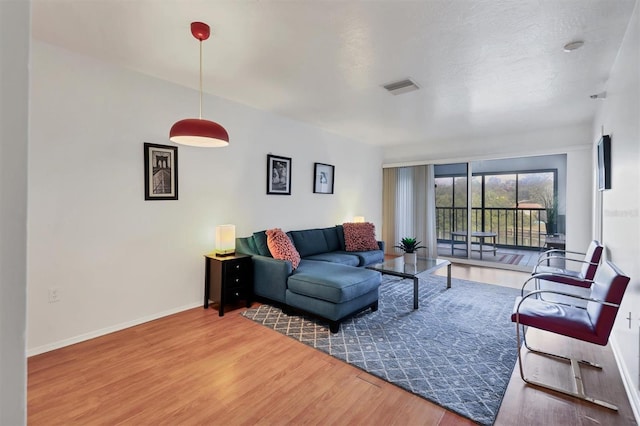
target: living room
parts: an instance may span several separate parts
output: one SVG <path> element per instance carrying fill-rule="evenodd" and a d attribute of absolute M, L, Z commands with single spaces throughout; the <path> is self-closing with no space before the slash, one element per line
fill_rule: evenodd
<path fill-rule="evenodd" d="M 451 139 L 391 145 L 370 145 L 368 140 L 387 136 L 363 132 L 360 141 L 323 128 L 322 123 L 308 124 L 279 113 L 298 103 L 287 86 L 262 88 L 263 107 L 244 105 L 221 94 L 228 81 L 207 79 L 202 114 L 224 125 L 230 135 L 230 145 L 222 149 L 179 148 L 179 198 L 175 201 L 144 201 L 143 142 L 167 144 L 170 124 L 197 112 L 197 44 L 188 37 L 189 21 L 209 18 L 215 34 L 204 46 L 204 52 L 224 46 L 206 60 L 205 69 L 220 68 L 239 45 L 224 36 L 223 16 L 197 16 L 185 10 L 175 32 L 185 36 L 176 46 L 167 34 L 144 33 L 144 44 L 160 53 L 165 45 L 170 56 L 183 49 L 185 57 L 194 57 L 190 79 L 179 84 L 135 71 L 135 65 L 121 66 L 117 52 L 101 51 L 101 45 L 83 45 L 83 32 L 93 30 L 79 27 L 76 39 L 66 41 L 77 50 L 58 46 L 48 38 L 58 27 L 73 26 L 74 9 L 94 16 L 120 16 L 105 3 L 90 3 L 4 2 L 1 6 L 3 63 L 3 171 L 9 171 L 2 181 L 3 249 L 2 286 L 2 411 L 9 424 L 21 424 L 26 420 L 26 358 L 201 305 L 204 275 L 203 255 L 213 250 L 215 225 L 233 222 L 238 236 L 250 235 L 253 231 L 277 227 L 287 230 L 336 225 L 362 214 L 382 230 L 382 168 L 400 164 L 455 161 L 561 153 L 567 154 L 567 249 L 582 250 L 593 237 L 603 240 L 610 258 L 632 278 L 613 337 L 621 370 L 628 379 L 633 406 L 638 407 L 638 302 L 640 238 L 638 152 L 638 7 L 636 2 L 621 2 L 626 12 L 616 44 L 595 67 L 602 70 L 599 85 L 580 95 L 593 111 L 590 121 L 558 122 L 545 128 L 517 132 L 505 126 L 479 137 L 462 136 Z M 593 189 L 594 148 L 603 130 L 613 138 L 612 189 L 601 194 Z M 267 154 L 292 158 L 291 196 L 277 196 L 265 194 Z M 335 191 L 333 195 L 312 193 L 313 164 L 317 162 L 335 165 Z M 109 28 L 104 37 L 126 29 L 126 22 L 113 20 L 93 28 L 98 33 Z M 147 2 L 132 3 L 131 19 L 146 11 Z M 266 75 L 283 71 L 267 60 L 259 65 Z M 304 74 L 306 44 L 294 45 Z M 59 302 L 49 303 L 50 288 L 59 290 Z M 606 90 L 606 99 L 589 100 L 589 95 Z M 403 99 L 386 94 L 389 103 L 396 105 Z M 243 22 L 248 32 L 255 21 Z M 635 325 L 630 329 L 627 312 Z"/>

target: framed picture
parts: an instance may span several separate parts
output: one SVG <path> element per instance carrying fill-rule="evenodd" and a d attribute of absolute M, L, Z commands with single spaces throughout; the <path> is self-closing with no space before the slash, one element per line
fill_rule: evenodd
<path fill-rule="evenodd" d="M 314 193 L 330 194 L 334 194 L 334 174 L 335 166 L 321 163 L 314 163 Z"/>
<path fill-rule="evenodd" d="M 291 195 L 291 180 L 292 162 L 291 158 L 272 155 L 268 154 L 267 157 L 267 194 L 282 195 Z"/>
<path fill-rule="evenodd" d="M 145 200 L 178 200 L 178 156 L 177 147 L 154 144 L 148 143 L 144 143 L 144 162 L 145 184 Z"/>

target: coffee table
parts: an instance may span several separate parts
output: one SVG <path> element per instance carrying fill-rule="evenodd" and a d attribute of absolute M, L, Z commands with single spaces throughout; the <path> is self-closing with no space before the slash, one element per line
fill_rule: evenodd
<path fill-rule="evenodd" d="M 451 288 L 451 262 L 443 259 L 423 258 L 418 258 L 415 264 L 405 264 L 403 255 L 396 258 L 385 261 L 385 262 L 367 266 L 367 269 L 378 271 L 384 274 L 413 279 L 414 284 L 413 297 L 413 308 L 418 310 L 418 299 L 419 275 L 433 272 L 443 267 L 447 266 L 447 288 Z"/>

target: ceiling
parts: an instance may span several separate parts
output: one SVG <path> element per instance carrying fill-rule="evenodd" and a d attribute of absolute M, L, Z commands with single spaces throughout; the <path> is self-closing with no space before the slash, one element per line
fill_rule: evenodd
<path fill-rule="evenodd" d="M 529 131 L 592 122 L 598 101 L 588 96 L 603 91 L 635 4 L 635 0 L 434 0 L 425 1 L 217 0 L 32 0 L 32 35 L 36 39 L 189 87 L 198 88 L 198 46 L 188 27 L 191 21 L 204 21 L 212 26 L 212 37 L 203 43 L 204 90 L 211 94 L 308 123 L 349 138 L 376 145 L 419 143 Z M 394 96 L 380 86 L 409 77 L 420 86 L 420 90 Z M 565 54 L 562 46 L 577 39 L 586 42 L 581 49 Z M 205 103 L 202 117 L 215 121 L 215 111 L 208 111 Z"/>

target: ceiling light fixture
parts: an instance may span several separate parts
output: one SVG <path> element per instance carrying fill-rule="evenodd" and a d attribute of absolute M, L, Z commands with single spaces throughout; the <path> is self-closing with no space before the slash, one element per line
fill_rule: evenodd
<path fill-rule="evenodd" d="M 563 48 L 564 52 L 571 52 L 576 50 L 580 48 L 584 45 L 583 41 L 577 40 L 579 41 L 574 41 L 566 44 Z"/>
<path fill-rule="evenodd" d="M 173 142 L 180 144 L 201 147 L 223 147 L 229 145 L 229 137 L 227 131 L 219 124 L 212 121 L 202 119 L 202 98 L 203 94 L 202 85 L 202 41 L 208 39 L 210 35 L 210 27 L 206 23 L 198 22 L 191 22 L 191 33 L 200 43 L 200 109 L 199 118 L 194 118 L 184 119 L 177 122 L 171 127 L 169 139 Z"/>

